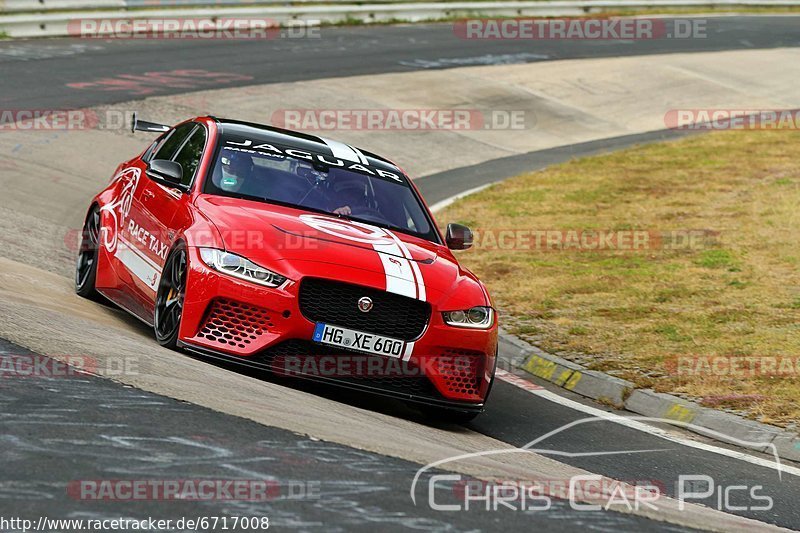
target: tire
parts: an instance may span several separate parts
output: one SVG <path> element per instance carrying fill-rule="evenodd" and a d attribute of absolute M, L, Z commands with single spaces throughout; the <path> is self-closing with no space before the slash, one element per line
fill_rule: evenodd
<path fill-rule="evenodd" d="M 96 301 L 100 301 L 100 296 L 96 289 L 97 268 L 99 252 L 100 226 L 100 211 L 98 206 L 94 206 L 87 216 L 81 234 L 81 241 L 75 269 L 75 292 L 81 297 Z"/>
<path fill-rule="evenodd" d="M 156 340 L 163 346 L 170 349 L 176 349 L 182 317 L 183 307 L 185 299 L 186 280 L 188 269 L 188 258 L 186 246 L 180 242 L 172 251 L 166 261 L 159 284 L 156 297 L 154 319 L 154 329 Z"/>

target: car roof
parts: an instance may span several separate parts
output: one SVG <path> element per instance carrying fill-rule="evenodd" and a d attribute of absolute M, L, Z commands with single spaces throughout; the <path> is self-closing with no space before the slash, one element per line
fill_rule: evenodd
<path fill-rule="evenodd" d="M 221 135 L 234 135 L 262 142 L 316 153 L 360 163 L 366 162 L 369 166 L 404 175 L 403 171 L 389 160 L 373 153 L 340 142 L 317 136 L 304 133 L 261 124 L 211 117 L 217 122 Z M 363 160 L 358 156 L 364 156 Z"/>

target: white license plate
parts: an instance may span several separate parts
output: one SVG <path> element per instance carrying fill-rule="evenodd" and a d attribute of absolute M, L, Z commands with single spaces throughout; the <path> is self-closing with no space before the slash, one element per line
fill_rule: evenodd
<path fill-rule="evenodd" d="M 406 345 L 405 341 L 388 337 L 352 330 L 322 323 L 317 323 L 311 340 L 323 344 L 390 357 L 402 358 Z"/>

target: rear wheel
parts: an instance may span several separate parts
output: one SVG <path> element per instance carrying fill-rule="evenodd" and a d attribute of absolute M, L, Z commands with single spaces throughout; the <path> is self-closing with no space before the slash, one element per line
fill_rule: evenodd
<path fill-rule="evenodd" d="M 172 349 L 176 349 L 182 316 L 185 294 L 188 260 L 186 249 L 183 244 L 179 244 L 171 253 L 167 260 L 160 280 L 155 303 L 154 327 L 156 339 L 162 346 Z"/>
<path fill-rule="evenodd" d="M 75 274 L 75 291 L 79 296 L 98 301 L 99 295 L 95 288 L 96 281 L 98 257 L 100 234 L 100 210 L 96 205 L 88 215 L 81 233 L 81 239 Z"/>

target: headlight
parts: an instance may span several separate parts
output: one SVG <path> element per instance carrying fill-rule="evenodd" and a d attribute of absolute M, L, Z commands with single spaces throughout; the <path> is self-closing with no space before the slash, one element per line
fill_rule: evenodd
<path fill-rule="evenodd" d="M 260 266 L 240 256 L 217 249 L 207 248 L 200 248 L 200 254 L 203 261 L 211 268 L 234 277 L 269 287 L 277 287 L 283 284 L 287 278 Z"/>
<path fill-rule="evenodd" d="M 494 313 L 491 307 L 476 306 L 470 309 L 462 311 L 451 311 L 442 313 L 445 323 L 452 326 L 479 329 L 489 329 L 493 324 Z"/>

